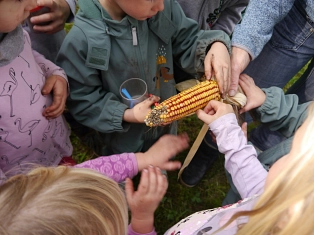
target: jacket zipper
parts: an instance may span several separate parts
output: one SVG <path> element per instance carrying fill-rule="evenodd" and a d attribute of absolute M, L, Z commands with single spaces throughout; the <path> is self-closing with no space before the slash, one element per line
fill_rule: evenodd
<path fill-rule="evenodd" d="M 132 34 L 133 42 L 133 46 L 137 46 L 138 45 L 137 34 L 136 27 L 132 27 Z"/>

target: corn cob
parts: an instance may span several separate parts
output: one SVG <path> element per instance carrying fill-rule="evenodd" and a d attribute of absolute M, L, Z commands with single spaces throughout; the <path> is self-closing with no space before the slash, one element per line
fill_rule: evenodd
<path fill-rule="evenodd" d="M 181 92 L 176 95 L 171 97 L 159 104 L 153 109 L 148 113 L 144 121 L 146 125 L 151 127 L 158 126 L 178 120 L 188 115 L 193 113 L 199 109 L 204 108 L 210 100 L 220 100 L 221 98 L 218 85 L 216 81 L 210 80 L 211 81 L 206 80 L 188 89 Z"/>

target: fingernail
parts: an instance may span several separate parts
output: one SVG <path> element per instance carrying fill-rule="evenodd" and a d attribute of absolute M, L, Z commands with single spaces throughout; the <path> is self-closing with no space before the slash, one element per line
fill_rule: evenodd
<path fill-rule="evenodd" d="M 153 168 L 153 165 L 149 165 L 149 168 Z"/>
<path fill-rule="evenodd" d="M 147 173 L 148 171 L 146 168 L 142 170 L 143 173 Z"/>
<path fill-rule="evenodd" d="M 230 90 L 229 92 L 229 96 L 235 96 L 236 93 L 235 90 Z"/>

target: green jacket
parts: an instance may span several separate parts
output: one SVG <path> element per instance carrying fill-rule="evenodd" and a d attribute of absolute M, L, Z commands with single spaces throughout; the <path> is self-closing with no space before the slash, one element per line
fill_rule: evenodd
<path fill-rule="evenodd" d="M 69 32 L 62 46 L 57 58 L 57 63 L 66 71 L 70 86 L 70 94 L 66 105 L 75 119 L 82 124 L 100 132 L 109 151 L 104 153 L 114 153 L 144 151 L 148 148 L 162 135 L 166 133 L 176 133 L 176 123 L 166 127 L 149 128 L 142 124 L 126 123 L 122 121 L 124 111 L 128 108 L 122 101 L 119 92 L 120 85 L 129 78 L 140 78 L 146 81 L 149 93 L 160 97 L 162 101 L 176 94 L 175 81 L 173 74 L 173 63 L 176 63 L 187 72 L 193 74 L 197 72 L 201 73 L 204 71 L 203 64 L 206 52 L 211 44 L 216 41 L 222 42 L 230 49 L 230 43 L 228 35 L 221 31 L 200 31 L 196 22 L 186 17 L 178 3 L 174 0 L 164 0 L 164 10 L 148 20 L 142 21 L 126 16 L 119 22 L 111 19 L 107 12 L 103 9 L 97 0 L 81 0 L 79 3 L 80 9 L 76 16 L 73 28 Z"/>
<path fill-rule="evenodd" d="M 285 95 L 282 89 L 276 87 L 262 88 L 266 95 L 266 100 L 261 106 L 256 109 L 258 116 L 259 120 L 266 125 L 273 131 L 279 131 L 286 137 L 290 137 L 294 135 L 296 130 L 302 125 L 307 116 L 307 111 L 308 107 L 311 102 L 299 104 L 299 100 L 297 95 L 293 94 Z"/>

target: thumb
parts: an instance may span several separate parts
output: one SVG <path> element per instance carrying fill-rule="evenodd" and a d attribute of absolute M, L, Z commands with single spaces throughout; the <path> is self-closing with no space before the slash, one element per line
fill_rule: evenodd
<path fill-rule="evenodd" d="M 209 115 L 205 112 L 202 110 L 197 110 L 197 111 L 196 113 L 198 118 L 202 121 L 208 125 L 211 121 L 210 122 L 211 118 L 210 115 Z"/>
<path fill-rule="evenodd" d="M 239 76 L 240 74 L 232 72 L 231 75 L 231 83 L 229 89 L 229 96 L 235 96 L 236 93 L 238 89 Z"/>
<path fill-rule="evenodd" d="M 154 105 L 155 103 L 159 102 L 160 98 L 160 97 L 153 95 L 152 95 L 143 102 L 146 102 L 148 106 Z"/>
<path fill-rule="evenodd" d="M 52 90 L 54 86 L 55 80 L 51 79 L 48 78 L 45 83 L 42 89 L 42 95 L 49 95 L 47 94 L 51 93 Z"/>
<path fill-rule="evenodd" d="M 165 170 L 170 171 L 174 171 L 181 168 L 181 162 L 179 161 L 172 161 L 165 163 L 163 167 L 161 167 Z"/>
<path fill-rule="evenodd" d="M 133 181 L 129 178 L 128 177 L 125 181 L 125 186 L 126 198 L 128 202 L 129 202 L 129 201 L 133 196 L 134 192 L 134 188 Z"/>

